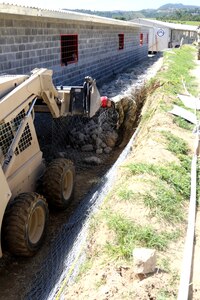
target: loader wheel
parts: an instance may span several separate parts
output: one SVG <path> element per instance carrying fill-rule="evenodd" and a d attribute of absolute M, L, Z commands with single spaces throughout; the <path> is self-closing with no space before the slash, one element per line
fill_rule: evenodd
<path fill-rule="evenodd" d="M 5 240 L 9 251 L 13 254 L 19 256 L 31 256 L 35 254 L 40 247 L 43 241 L 46 230 L 46 227 L 48 219 L 48 207 L 45 199 L 40 195 L 36 193 L 23 193 L 19 194 L 9 206 L 4 218 L 3 224 Z"/>
<path fill-rule="evenodd" d="M 63 158 L 59 158 L 52 161 L 47 168 L 44 175 L 43 180 L 43 186 L 44 194 L 50 206 L 62 210 L 66 209 L 69 203 L 73 197 L 75 178 L 75 169 L 73 163 L 69 160 Z"/>

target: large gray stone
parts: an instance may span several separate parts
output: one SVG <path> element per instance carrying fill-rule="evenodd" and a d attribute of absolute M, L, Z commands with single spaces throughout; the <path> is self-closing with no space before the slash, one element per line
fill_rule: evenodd
<path fill-rule="evenodd" d="M 155 271 L 156 263 L 156 253 L 155 249 L 141 248 L 135 248 L 133 251 L 133 270 L 135 274 L 146 274 L 151 273 Z"/>
<path fill-rule="evenodd" d="M 105 147 L 107 148 L 104 148 L 104 153 L 109 154 L 112 150 L 113 149 L 109 147 Z"/>
<path fill-rule="evenodd" d="M 103 153 L 103 149 L 101 148 L 99 148 L 96 150 L 96 154 L 102 154 Z"/>
<path fill-rule="evenodd" d="M 118 137 L 118 136 L 117 132 L 113 131 L 111 131 L 113 132 L 109 131 L 105 133 L 104 137 L 104 141 L 108 147 L 109 147 L 113 148 L 115 145 L 117 141 Z"/>
<path fill-rule="evenodd" d="M 92 144 L 88 144 L 81 147 L 82 152 L 83 151 L 86 152 L 93 151 L 93 145 Z"/>
<path fill-rule="evenodd" d="M 79 132 L 78 137 L 80 141 L 84 141 L 85 137 L 85 135 L 83 133 Z"/>
<path fill-rule="evenodd" d="M 87 157 L 83 159 L 84 162 L 88 164 L 94 165 L 98 165 L 101 164 L 101 161 L 98 157 L 94 156 L 90 156 L 92 157 Z"/>

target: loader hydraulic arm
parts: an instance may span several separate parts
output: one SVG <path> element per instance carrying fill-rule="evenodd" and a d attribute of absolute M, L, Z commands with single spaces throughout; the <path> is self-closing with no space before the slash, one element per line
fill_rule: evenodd
<path fill-rule="evenodd" d="M 85 77 L 85 82 L 82 87 L 64 87 L 56 88 L 52 81 L 52 70 L 41 68 L 43 69 L 33 69 L 31 76 L 24 76 L 24 81 L 14 88 L 2 97 L 0 96 L 0 103 L 1 107 L 0 114 L 0 121 L 8 122 L 13 119 L 16 115 L 31 103 L 32 103 L 35 98 L 41 99 L 51 113 L 54 119 L 61 116 L 65 116 L 68 114 L 85 114 L 90 117 L 92 117 L 100 107 L 100 95 L 96 86 L 96 82 L 90 77 Z M 0 90 L 3 90 L 4 86 L 0 83 Z M 40 111 L 41 106 L 37 106 L 36 111 Z"/>
<path fill-rule="evenodd" d="M 42 98 L 47 105 L 49 109 L 52 114 L 52 116 L 56 118 L 60 116 L 60 111 L 57 102 L 58 97 L 58 93 L 52 82 L 52 71 L 45 69 L 34 69 L 31 76 L 15 88 L 5 96 L 0 99 L 1 108 L 0 113 L 0 120 L 5 120 L 3 121 L 8 122 L 30 103 L 31 103 L 35 97 Z"/>

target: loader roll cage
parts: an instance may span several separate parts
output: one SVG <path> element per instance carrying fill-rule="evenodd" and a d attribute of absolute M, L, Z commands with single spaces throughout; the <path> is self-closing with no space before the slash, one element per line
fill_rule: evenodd
<path fill-rule="evenodd" d="M 9 249 L 13 254 L 18 255 L 29 256 L 33 255 L 40 246 L 45 233 L 46 224 L 48 220 L 48 207 L 47 203 L 60 209 L 65 209 L 73 194 L 75 178 L 75 169 L 73 163 L 67 159 L 58 159 L 48 166 L 50 170 L 46 170 L 42 153 L 37 137 L 33 120 L 34 118 L 34 112 L 49 112 L 53 118 L 58 118 L 70 115 L 80 114 L 88 117 L 92 117 L 100 107 L 101 102 L 100 97 L 95 80 L 88 76 L 82 86 L 66 87 L 55 87 L 52 80 L 53 71 L 44 68 L 33 70 L 30 76 L 22 75 L 0 76 L 0 181 L 1 185 L 0 194 L 0 239 L 3 231 Z M 35 192 L 36 188 L 36 183 L 43 173 L 44 177 L 43 188 L 44 195 L 40 195 Z M 0 258 L 2 255 L 1 242 L 0 244 Z M 52 186 L 58 183 L 58 186 L 52 190 Z M 57 176 L 56 181 L 51 179 Z M 41 224 L 43 224 L 43 228 L 41 232 Z M 4 225 L 2 231 L 2 221 Z"/>

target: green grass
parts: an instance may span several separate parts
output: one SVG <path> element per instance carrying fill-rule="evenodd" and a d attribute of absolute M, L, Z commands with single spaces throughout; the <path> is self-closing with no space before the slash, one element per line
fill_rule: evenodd
<path fill-rule="evenodd" d="M 180 222 L 184 220 L 183 207 L 183 201 L 189 199 L 190 195 L 190 177 L 191 159 L 188 155 L 190 149 L 189 148 L 187 143 L 181 138 L 176 136 L 168 131 L 162 131 L 163 136 L 166 138 L 166 145 L 167 149 L 173 153 L 179 158 L 180 164 L 170 163 L 164 166 L 146 163 L 132 163 L 126 166 L 128 168 L 132 175 L 149 174 L 155 177 L 151 180 L 152 186 L 152 190 L 141 196 L 134 195 L 137 199 L 142 197 L 143 202 L 150 210 L 150 215 L 163 219 L 169 222 Z"/>
<path fill-rule="evenodd" d="M 174 135 L 168 131 L 162 131 L 162 133 L 165 137 L 167 141 L 167 149 L 173 153 L 178 157 L 180 161 L 180 165 L 176 165 L 175 163 L 170 163 L 165 166 L 161 166 L 153 164 L 143 163 L 132 163 L 126 166 L 130 171 L 132 175 L 142 174 L 147 173 L 153 175 L 157 177 L 162 181 L 166 182 L 170 187 L 174 189 L 175 192 L 180 194 L 184 199 L 188 199 L 190 192 L 190 168 L 191 160 L 188 156 L 189 150 L 188 144 L 181 138 Z"/>
<path fill-rule="evenodd" d="M 161 111 L 168 112 L 172 110 L 173 108 L 173 104 L 172 103 L 160 102 L 160 103 L 159 107 Z"/>
<path fill-rule="evenodd" d="M 170 264 L 170 262 L 168 258 L 165 257 L 163 258 L 159 261 L 158 260 L 159 269 L 161 269 L 161 271 L 167 272 L 167 273 L 171 271 Z"/>
<path fill-rule="evenodd" d="M 150 209 L 150 215 L 155 216 L 168 222 L 175 223 L 183 221 L 184 217 L 184 211 L 183 202 L 189 199 L 190 195 L 190 178 L 189 174 L 190 166 L 190 159 L 184 155 L 180 155 L 181 165 L 169 164 L 166 166 L 156 166 L 158 165 L 140 163 L 136 164 L 132 163 L 127 166 L 130 171 L 132 175 L 145 174 L 149 174 L 153 176 L 158 177 L 151 180 L 152 184 L 152 190 L 143 195 L 135 195 L 135 198 L 142 200 L 145 205 Z"/>
<path fill-rule="evenodd" d="M 130 171 L 132 175 L 143 174 L 145 173 L 150 174 L 156 176 L 161 180 L 167 183 L 170 187 L 174 188 L 175 192 L 180 193 L 180 195 L 182 195 L 184 199 L 188 199 L 190 190 L 189 191 L 190 184 L 189 175 L 185 168 L 184 168 L 180 165 L 170 164 L 166 166 L 159 166 L 152 164 L 138 163 L 136 164 L 132 163 L 128 165 L 127 166 L 127 167 Z"/>
<path fill-rule="evenodd" d="M 183 221 L 184 216 L 183 215 L 183 209 L 182 200 L 183 200 L 180 194 L 178 194 L 172 189 L 166 186 L 161 183 L 156 183 L 156 186 L 154 187 L 155 191 L 155 196 L 150 193 L 146 193 L 143 197 L 144 204 L 149 208 L 151 212 L 150 215 L 163 219 L 169 222 L 179 222 Z"/>
<path fill-rule="evenodd" d="M 179 158 L 179 159 L 181 163 L 181 167 L 184 169 L 183 172 L 187 172 L 188 173 L 188 177 L 189 176 L 191 169 L 191 157 L 189 156 L 184 155 L 180 154 L 176 156 Z"/>
<path fill-rule="evenodd" d="M 162 133 L 167 140 L 168 144 L 167 145 L 167 150 L 168 150 L 177 155 L 181 154 L 186 155 L 188 154 L 190 150 L 187 143 L 181 138 L 175 135 L 168 131 L 162 131 Z"/>
<path fill-rule="evenodd" d="M 177 116 L 176 116 L 173 121 L 176 125 L 184 129 L 192 131 L 194 127 L 194 125 L 190 123 L 181 117 Z"/>
<path fill-rule="evenodd" d="M 126 188 L 122 188 L 118 191 L 118 195 L 120 199 L 125 201 L 129 201 L 133 200 L 134 196 L 135 198 L 135 193 L 131 190 Z"/>
<path fill-rule="evenodd" d="M 162 288 L 159 292 L 157 296 L 157 300 L 167 300 L 172 299 L 171 296 L 171 292 L 166 289 L 164 289 Z"/>
<path fill-rule="evenodd" d="M 159 233 L 149 225 L 142 226 L 134 223 L 131 219 L 126 218 L 119 214 L 109 213 L 111 212 L 105 212 L 105 218 L 109 229 L 114 231 L 116 238 L 115 242 L 107 241 L 106 249 L 110 255 L 114 258 L 121 258 L 130 259 L 132 255 L 132 252 L 135 247 L 147 247 L 152 248 L 163 251 L 167 248 L 168 243 L 172 240 L 175 240 L 177 237 L 177 232 L 168 233 L 165 231 Z"/>
<path fill-rule="evenodd" d="M 167 69 L 159 74 L 160 81 L 165 83 L 164 86 L 164 92 L 169 94 L 176 95 L 179 93 L 184 92 L 183 82 L 184 82 L 188 90 L 191 94 L 195 95 L 197 83 L 195 81 L 195 77 L 191 76 L 189 71 L 195 67 L 194 58 L 196 51 L 195 47 L 186 45 L 183 47 L 169 51 L 164 52 L 164 64 L 167 65 Z"/>

